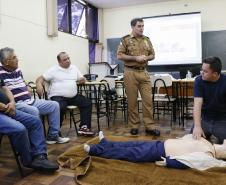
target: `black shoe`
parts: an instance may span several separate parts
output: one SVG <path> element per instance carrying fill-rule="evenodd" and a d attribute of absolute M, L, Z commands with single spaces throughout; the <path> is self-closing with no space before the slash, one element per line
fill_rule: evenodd
<path fill-rule="evenodd" d="M 145 130 L 146 134 L 156 136 L 160 136 L 160 131 L 156 129 L 148 130 L 147 129 Z"/>
<path fill-rule="evenodd" d="M 130 135 L 138 135 L 138 129 L 132 128 L 134 129 L 131 129 L 130 133 L 132 134 Z"/>
<path fill-rule="evenodd" d="M 39 171 L 46 172 L 53 172 L 59 169 L 59 165 L 55 163 L 48 160 L 46 154 L 42 154 L 35 156 L 35 157 L 32 162 L 30 166 L 32 168 Z"/>

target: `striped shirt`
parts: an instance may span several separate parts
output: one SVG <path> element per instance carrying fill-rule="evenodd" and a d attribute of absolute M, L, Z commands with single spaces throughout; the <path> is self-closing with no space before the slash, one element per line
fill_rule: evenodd
<path fill-rule="evenodd" d="M 24 81 L 22 73 L 20 69 L 19 68 L 14 71 L 6 71 L 1 65 L 0 67 L 0 79 L 2 79 L 7 87 L 9 88 L 14 96 L 14 98 L 16 102 L 21 101 L 27 101 L 31 99 L 31 97 L 27 87 Z"/>

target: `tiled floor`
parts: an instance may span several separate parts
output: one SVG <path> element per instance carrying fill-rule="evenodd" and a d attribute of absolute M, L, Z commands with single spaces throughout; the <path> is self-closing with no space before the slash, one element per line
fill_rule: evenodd
<path fill-rule="evenodd" d="M 58 170 L 60 171 L 53 174 L 43 174 L 35 172 L 31 170 L 26 170 L 26 172 L 30 174 L 23 178 L 20 177 L 14 157 L 7 137 L 4 137 L 1 144 L 0 153 L 0 185 L 10 185 L 14 184 L 19 185 L 71 185 L 75 184 L 74 180 L 73 178 L 74 174 L 64 169 Z M 160 116 L 160 120 L 156 120 L 156 126 L 160 126 L 162 136 L 175 138 L 189 132 L 190 128 L 191 128 L 192 120 L 185 120 L 185 127 L 179 126 L 178 123 L 174 123 L 172 129 L 170 126 L 170 118 Z M 90 139 L 89 137 L 77 137 L 73 128 L 70 129 L 69 136 L 72 140 L 66 144 L 62 144 L 48 145 L 49 160 L 56 160 L 59 155 L 72 146 L 81 144 Z M 129 131 L 130 129 L 123 121 L 123 119 L 116 119 L 115 123 L 110 122 L 110 127 L 109 129 L 106 122 L 106 118 L 101 118 L 101 130 L 108 134 L 119 136 L 126 136 L 130 137 Z M 64 134 L 68 133 L 69 127 L 69 122 L 70 121 L 66 120 L 62 128 L 62 133 Z M 97 129 L 96 119 L 94 117 L 92 122 L 94 130 Z M 145 135 L 143 126 L 141 126 L 139 135 Z M 121 117 L 120 111 L 117 116 Z"/>

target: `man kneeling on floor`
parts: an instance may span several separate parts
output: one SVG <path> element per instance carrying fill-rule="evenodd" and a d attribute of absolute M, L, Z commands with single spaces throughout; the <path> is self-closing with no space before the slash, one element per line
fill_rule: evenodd
<path fill-rule="evenodd" d="M 168 139 L 165 141 L 136 141 L 118 142 L 108 141 L 105 139 L 102 130 L 99 133 L 99 144 L 94 145 L 90 145 L 84 144 L 84 150 L 90 155 L 97 156 L 105 158 L 123 160 L 133 162 L 155 162 L 157 165 L 180 169 L 192 168 L 200 170 L 205 170 L 212 167 L 226 167 L 226 162 L 221 160 L 215 159 L 217 158 L 226 159 L 226 140 L 223 145 L 216 144 L 212 144 L 202 137 L 200 140 L 193 139 L 191 134 L 185 136 L 181 138 L 173 139 Z"/>

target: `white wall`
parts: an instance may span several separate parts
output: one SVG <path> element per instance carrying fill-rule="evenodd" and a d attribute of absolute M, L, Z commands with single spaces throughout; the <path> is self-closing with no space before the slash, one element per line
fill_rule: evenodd
<path fill-rule="evenodd" d="M 202 19 L 202 31 L 211 31 L 226 30 L 226 13 L 225 9 L 226 5 L 226 0 L 176 0 L 174 1 L 162 3 L 148 4 L 118 8 L 110 9 L 103 9 L 103 23 L 104 53 L 104 61 L 107 61 L 107 52 L 106 39 L 111 38 L 119 38 L 131 32 L 130 22 L 132 18 L 137 17 L 146 17 L 162 15 L 182 13 L 193 12 L 201 11 Z"/>
<path fill-rule="evenodd" d="M 70 55 L 71 61 L 74 64 L 80 69 L 82 73 L 88 73 L 88 43 L 87 39 L 80 38 L 72 35 L 60 32 L 58 33 L 58 37 L 48 37 L 47 34 L 46 7 L 46 0 L 1 0 L 0 7 L 0 48 L 5 47 L 11 47 L 15 49 L 15 52 L 19 59 L 19 66 L 22 70 L 26 81 L 34 80 L 49 68 L 57 63 L 56 55 L 62 51 L 66 51 Z"/>

